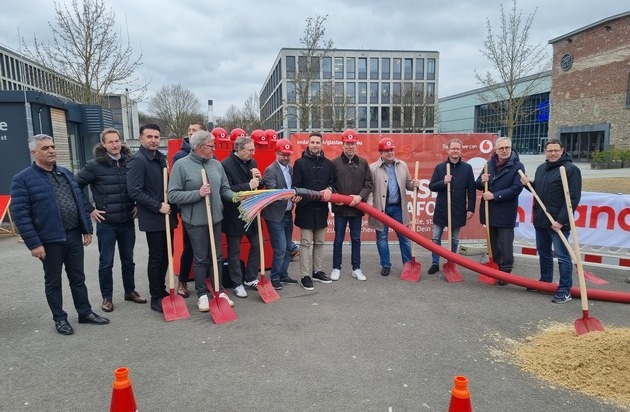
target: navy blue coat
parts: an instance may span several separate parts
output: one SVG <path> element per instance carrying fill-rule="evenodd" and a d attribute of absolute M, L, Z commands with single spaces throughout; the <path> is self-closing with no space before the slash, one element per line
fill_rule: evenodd
<path fill-rule="evenodd" d="M 437 199 L 433 219 L 433 223 L 443 227 L 448 226 L 447 195 L 447 185 L 443 182 L 446 175 L 446 164 L 450 163 L 452 179 L 451 184 L 451 211 L 452 227 L 457 228 L 465 226 L 467 221 L 467 212 L 469 211 L 474 213 L 475 209 L 476 197 L 474 174 L 471 166 L 460 159 L 455 165 L 448 160 L 436 165 L 429 186 L 430 191 L 437 192 Z"/>
<path fill-rule="evenodd" d="M 489 209 L 490 226 L 497 227 L 514 228 L 516 225 L 518 202 L 518 198 L 523 188 L 518 171 L 521 170 L 524 172 L 524 166 L 520 161 L 518 154 L 513 148 L 511 154 L 506 164 L 497 173 L 496 168 L 498 157 L 495 153 L 487 163 L 489 176 L 488 186 L 488 190 L 493 193 L 495 199 L 488 201 Z M 481 198 L 480 207 L 480 221 L 482 225 L 485 224 L 485 201 Z M 476 182 L 477 189 L 483 191 L 484 186 L 480 175 Z"/>
<path fill-rule="evenodd" d="M 46 170 L 34 164 L 14 176 L 10 190 L 11 198 L 10 210 L 15 223 L 21 236 L 29 250 L 33 249 L 47 243 L 60 242 L 66 241 L 66 234 L 63 224 L 53 188 Z M 65 176 L 71 186 L 78 212 L 81 232 L 85 234 L 92 233 L 93 229 L 86 206 L 88 204 L 72 173 L 66 168 L 54 166 L 52 173 Z"/>

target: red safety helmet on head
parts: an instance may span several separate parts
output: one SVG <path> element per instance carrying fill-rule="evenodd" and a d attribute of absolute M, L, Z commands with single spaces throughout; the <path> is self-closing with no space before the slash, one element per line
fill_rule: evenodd
<path fill-rule="evenodd" d="M 264 131 L 259 129 L 258 129 L 251 131 L 251 137 L 254 142 L 260 145 L 268 145 L 269 143 Z"/>
<path fill-rule="evenodd" d="M 287 139 L 281 139 L 276 141 L 276 152 L 278 152 L 284 154 L 292 154 L 293 152 L 293 147 L 291 142 Z"/>
<path fill-rule="evenodd" d="M 379 140 L 378 145 L 378 151 L 382 150 L 395 149 L 394 141 L 390 138 L 386 137 Z"/>
<path fill-rule="evenodd" d="M 231 140 L 235 140 L 239 137 L 246 137 L 247 135 L 247 134 L 243 129 L 239 128 L 236 128 L 232 130 L 230 134 L 230 138 Z"/>
<path fill-rule="evenodd" d="M 268 129 L 264 131 L 264 132 L 267 138 L 267 141 L 271 142 L 272 141 L 277 141 L 278 139 L 278 135 L 276 131 L 272 129 Z"/>
<path fill-rule="evenodd" d="M 230 140 L 226 130 L 223 128 L 219 127 L 215 127 L 211 132 L 211 133 L 214 137 L 217 140 Z"/>
<path fill-rule="evenodd" d="M 358 134 L 355 130 L 351 129 L 347 129 L 343 131 L 342 136 L 342 142 L 355 142 L 355 144 L 358 140 Z"/>

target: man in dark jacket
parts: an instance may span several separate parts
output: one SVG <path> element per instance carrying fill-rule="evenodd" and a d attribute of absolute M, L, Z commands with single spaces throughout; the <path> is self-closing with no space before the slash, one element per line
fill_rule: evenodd
<path fill-rule="evenodd" d="M 570 255 L 560 238 L 559 232 L 562 232 L 567 239 L 570 233 L 570 226 L 568 212 L 559 167 L 564 166 L 566 171 L 572 208 L 576 209 L 581 198 L 582 179 L 580 169 L 573 164 L 571 157 L 565 150 L 564 145 L 558 139 L 549 139 L 545 146 L 545 153 L 546 161 L 538 167 L 535 173 L 535 180 L 530 182 L 527 176 L 522 177 L 521 181 L 524 185 L 531 184 L 554 221 L 552 224 L 539 203 L 534 201 L 533 214 L 533 219 L 536 235 L 536 246 L 539 257 L 540 271 L 540 281 L 551 283 L 553 279 L 553 261 L 552 246 L 558 261 L 560 279 L 557 292 L 551 300 L 555 303 L 564 303 L 571 300 L 571 294 L 573 267 Z"/>
<path fill-rule="evenodd" d="M 222 231 L 226 234 L 228 255 L 228 267 L 231 279 L 234 285 L 234 291 L 237 297 L 243 298 L 248 297 L 244 285 L 256 290 L 258 282 L 258 272 L 260 268 L 260 250 L 258 238 L 257 224 L 255 220 L 246 231 L 244 223 L 239 217 L 238 205 L 224 200 L 224 218 L 222 224 Z M 240 136 L 234 142 L 232 153 L 221 162 L 226 173 L 231 190 L 235 192 L 253 190 L 264 187 L 261 173 L 257 167 L 257 162 L 253 157 L 255 150 L 254 143 L 250 137 Z M 240 262 L 242 236 L 246 236 L 250 244 L 250 248 L 246 268 L 246 273 L 242 273 Z"/>
<path fill-rule="evenodd" d="M 92 311 L 85 282 L 83 247 L 90 245 L 92 238 L 92 226 L 86 207 L 87 203 L 73 176 L 69 170 L 56 165 L 56 152 L 52 137 L 40 134 L 29 138 L 28 142 L 34 163 L 13 177 L 11 188 L 11 214 L 25 244 L 31 252 L 32 256 L 41 260 L 43 265 L 46 297 L 53 316 L 57 332 L 63 335 L 71 335 L 74 331 L 67 319 L 67 315 L 62 306 L 63 301 L 61 272 L 64 265 L 69 282 L 75 307 L 79 316 L 79 323 L 108 324 L 109 320 L 96 314 Z"/>
<path fill-rule="evenodd" d="M 363 213 L 353 207 L 362 201 L 366 201 L 373 189 L 372 175 L 367 160 L 356 155 L 356 150 L 358 135 L 353 129 L 346 129 L 342 134 L 343 151 L 341 155 L 332 160 L 334 175 L 334 192 L 346 195 L 350 195 L 353 199 L 349 206 L 343 205 L 333 205 L 335 235 L 333 246 L 333 269 L 331 273 L 331 280 L 339 280 L 342 260 L 342 247 L 347 225 L 350 229 L 352 276 L 358 280 L 365 282 L 366 278 L 361 269 L 361 259 L 360 250 L 361 242 L 360 238 Z"/>
<path fill-rule="evenodd" d="M 440 245 L 444 228 L 448 226 L 447 191 L 448 184 L 450 181 L 451 197 L 451 226 L 447 229 L 451 231 L 451 252 L 457 253 L 459 241 L 459 231 L 474 214 L 476 198 L 474 174 L 471 166 L 461 159 L 462 140 L 452 139 L 447 143 L 448 157 L 446 161 L 436 165 L 429 186 L 430 190 L 437 193 L 436 204 L 433 219 L 434 226 L 432 240 L 435 244 Z M 429 275 L 439 271 L 439 255 L 432 252 L 432 265 L 428 271 Z M 447 164 L 450 164 L 450 174 L 447 174 Z"/>
<path fill-rule="evenodd" d="M 140 230 L 145 232 L 149 251 L 147 270 L 151 300 L 151 309 L 161 313 L 162 309 L 161 299 L 168 295 L 165 286 L 165 278 L 168 267 L 168 254 L 173 252 L 167 249 L 165 214 L 170 216 L 170 225 L 171 233 L 177 222 L 174 216 L 177 209 L 164 201 L 164 193 L 163 171 L 167 164 L 166 156 L 158 150 L 160 142 L 160 127 L 154 124 L 145 124 L 140 129 L 140 148 L 132 157 L 127 164 L 127 189 L 132 200 L 136 202 Z"/>
<path fill-rule="evenodd" d="M 189 237 L 184 227 L 182 230 L 183 234 L 183 249 L 180 258 L 180 269 L 177 293 L 186 299 L 189 295 L 187 284 L 191 270 L 193 257 L 193 252 Z M 191 123 L 188 128 L 187 136 L 183 138 L 180 150 L 174 155 L 172 160 L 173 164 L 180 159 L 189 155 L 191 151 L 190 138 L 194 133 L 200 130 L 207 131 L 206 126 L 202 123 Z"/>
<path fill-rule="evenodd" d="M 81 190 L 89 184 L 94 201 L 90 215 L 97 224 L 97 231 L 99 254 L 99 281 L 102 298 L 102 310 L 106 312 L 112 312 L 114 308 L 112 299 L 113 293 L 113 285 L 112 272 L 116 243 L 118 244 L 125 300 L 140 303 L 147 303 L 146 299 L 141 297 L 135 290 L 135 266 L 133 258 L 133 251 L 135 243 L 135 217 L 136 213 L 135 204 L 128 195 L 126 179 L 126 165 L 131 156 L 131 151 L 121 143 L 119 132 L 113 128 L 107 128 L 100 133 L 101 142 L 94 147 L 94 159 L 90 160 L 75 177 Z"/>
<path fill-rule="evenodd" d="M 307 290 L 313 290 L 313 279 L 322 283 L 331 283 L 332 281 L 323 270 L 322 262 L 325 233 L 328 223 L 328 216 L 329 210 L 328 203 L 303 198 L 296 204 L 295 225 L 300 228 L 300 247 L 299 260 L 301 276 L 301 285 Z M 297 159 L 294 164 L 293 187 L 304 188 L 319 191 L 326 190 L 331 191 L 334 183 L 333 163 L 326 158 L 322 149 L 322 135 L 318 132 L 312 132 L 309 137 L 308 147 L 303 153 L 301 158 Z"/>
<path fill-rule="evenodd" d="M 512 149 L 511 140 L 506 137 L 499 137 L 495 143 L 495 152 L 487 163 L 488 174 L 481 174 L 476 182 L 477 189 L 483 191 L 485 186 L 485 182 L 488 182 L 488 191 L 483 193 L 480 208 L 480 224 L 489 226 L 490 243 L 489 247 L 492 252 L 493 258 L 502 272 L 511 273 L 514 262 L 513 250 L 514 236 L 514 229 L 517 219 L 518 197 L 523 188 L 520 179 L 519 170 L 524 171 L 524 165 L 520 162 L 518 153 Z M 489 222 L 485 220 L 485 208 L 486 202 L 488 200 Z M 498 285 L 507 285 L 505 281 L 499 281 Z"/>

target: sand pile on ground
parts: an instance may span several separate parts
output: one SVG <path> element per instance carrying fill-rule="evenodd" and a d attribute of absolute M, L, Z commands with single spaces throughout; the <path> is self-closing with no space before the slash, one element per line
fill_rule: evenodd
<path fill-rule="evenodd" d="M 507 342 L 512 348 L 508 350 L 513 356 L 516 364 L 524 370 L 553 385 L 566 387 L 613 403 L 630 409 L 630 328 L 605 327 L 605 332 L 591 332 L 577 337 L 573 325 L 562 324 L 550 326 L 534 336 L 527 337 L 524 342 L 516 343 L 511 340 Z"/>

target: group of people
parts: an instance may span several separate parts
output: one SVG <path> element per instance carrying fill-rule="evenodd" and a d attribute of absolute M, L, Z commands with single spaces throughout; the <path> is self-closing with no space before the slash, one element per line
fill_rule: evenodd
<path fill-rule="evenodd" d="M 162 312 L 161 300 L 169 294 L 164 283 L 169 263 L 166 230 L 174 231 L 178 212 L 184 225 L 184 242 L 177 293 L 188 298 L 188 275 L 192 266 L 198 311 L 209 311 L 207 278 L 213 279 L 213 259 L 222 262 L 221 247 L 212 248 L 209 232 L 220 246 L 221 232 L 226 236 L 228 269 L 235 296 L 243 298 L 258 287 L 260 262 L 258 221 L 246 227 L 239 218 L 238 206 L 232 200 L 237 192 L 261 189 L 303 188 L 321 192 L 324 202 L 298 197 L 276 201 L 262 211 L 273 250 L 270 280 L 276 291 L 289 284 L 300 284 L 305 290 L 314 290 L 314 281 L 327 284 L 340 279 L 342 272 L 342 246 L 348 226 L 351 244 L 351 277 L 363 282 L 367 279 L 361 268 L 361 229 L 363 212 L 353 206 L 364 201 L 404 225 L 410 224 L 405 191 L 417 189 L 420 181 L 412 178 L 407 164 L 396 157 L 394 140 L 385 136 L 378 143 L 379 159 L 371 164 L 357 153 L 358 134 L 349 128 L 342 133 L 342 153 L 331 160 L 324 155 L 322 133 L 310 132 L 306 149 L 291 165 L 294 149 L 291 141 L 257 130 L 249 136 L 240 128 L 230 134 L 220 127 L 208 132 L 203 124 L 191 124 L 180 151 L 175 156 L 166 188 L 163 176 L 168 160 L 159 150 L 161 129 L 153 123 L 140 127 L 140 149 L 134 154 L 124 145 L 116 128 L 103 129 L 92 159 L 75 175 L 57 164 L 53 137 L 42 134 L 28 138 L 33 164 L 13 177 L 11 211 L 18 229 L 32 256 L 43 261 L 45 292 L 57 331 L 65 336 L 74 333 L 62 304 L 62 267 L 66 271 L 80 323 L 106 324 L 110 321 L 92 311 L 85 282 L 83 247 L 91 244 L 93 229 L 91 220 L 96 221 L 99 255 L 98 270 L 103 312 L 114 311 L 112 271 L 116 244 L 119 252 L 125 301 L 148 303 L 135 289 L 135 267 L 133 253 L 136 238 L 135 218 L 148 243 L 147 271 L 151 310 Z M 571 299 L 572 266 L 570 257 L 558 235 L 569 231 L 567 208 L 563 201 L 559 165 L 566 168 L 573 207 L 580 203 L 581 175 L 559 140 L 551 139 L 545 145 L 546 162 L 537 168 L 534 181 L 518 173 L 525 170 L 509 138 L 499 137 L 495 144 L 495 152 L 487 163 L 487 172 L 474 179 L 472 167 L 461 158 L 462 142 L 455 138 L 447 143 L 447 160 L 436 165 L 428 188 L 437 193 L 432 241 L 439 245 L 447 225 L 447 192 L 450 188 L 452 252 L 457 252 L 460 230 L 475 213 L 476 190 L 483 190 L 481 223 L 489 226 L 491 251 L 501 271 L 510 273 L 514 264 L 513 243 L 519 195 L 525 184 L 534 187 L 555 222 L 549 220 L 538 203 L 534 203 L 534 222 L 540 265 L 540 281 L 551 282 L 553 277 L 552 245 L 559 262 L 560 283 L 553 301 L 560 304 Z M 332 204 L 334 223 L 333 262 L 330 276 L 324 271 L 323 248 L 329 213 L 328 202 L 334 192 L 352 197 L 350 204 Z M 382 276 L 389 276 L 392 267 L 388 238 L 389 227 L 371 216 L 367 224 L 375 230 Z M 261 173 L 254 157 L 256 144 L 265 144 L 275 139 L 276 160 Z M 289 276 L 289 263 L 294 255 L 293 226 L 300 227 L 299 281 Z M 233 139 L 233 151 L 222 161 L 215 158 L 216 139 Z M 398 233 L 398 241 L 403 265 L 411 260 L 411 240 Z M 241 244 L 245 236 L 250 244 L 245 267 L 241 266 Z M 438 254 L 433 253 L 429 275 L 440 271 Z M 234 305 L 224 289 L 219 275 L 219 297 Z M 88 202 L 82 191 L 89 186 L 94 204 Z M 490 222 L 485 222 L 484 202 L 489 206 Z"/>

